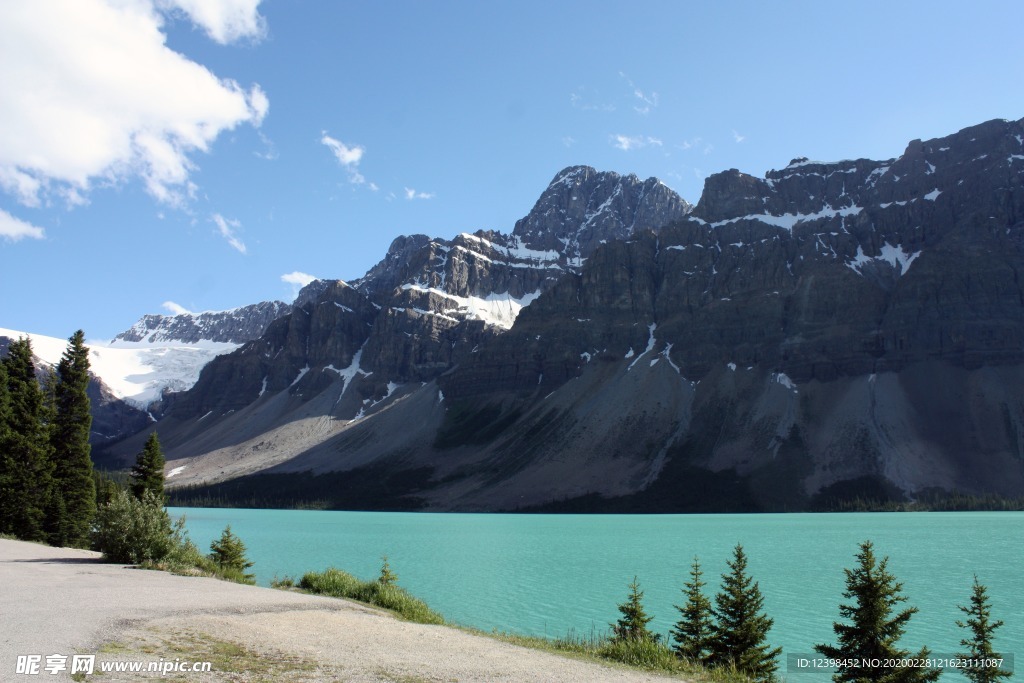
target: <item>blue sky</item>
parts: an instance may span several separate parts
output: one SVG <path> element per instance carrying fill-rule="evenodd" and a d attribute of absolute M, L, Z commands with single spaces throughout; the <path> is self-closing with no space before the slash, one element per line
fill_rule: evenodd
<path fill-rule="evenodd" d="M 109 338 L 146 313 L 224 309 L 268 299 L 290 300 L 304 276 L 356 279 L 381 258 L 394 236 L 419 232 L 444 237 L 480 229 L 511 230 L 561 168 L 572 164 L 660 179 L 696 204 L 706 175 L 733 167 L 758 176 L 800 155 L 822 160 L 896 157 L 910 139 L 938 137 L 992 118 L 1023 118 L 1024 4 L 1017 2 L 553 2 L 352 2 L 295 0 L 0 0 L 0 326 L 64 338 L 81 327 L 89 338 Z"/>

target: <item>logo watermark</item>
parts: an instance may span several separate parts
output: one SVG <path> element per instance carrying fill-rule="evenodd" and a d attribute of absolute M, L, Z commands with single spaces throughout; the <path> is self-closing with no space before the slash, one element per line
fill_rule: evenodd
<path fill-rule="evenodd" d="M 998 670 L 1012 673 L 1014 669 L 1014 658 L 1012 654 L 978 659 L 963 657 L 959 655 L 930 654 L 925 657 L 908 656 L 884 658 L 859 657 L 831 658 L 816 654 L 787 654 L 787 673 L 808 673 L 818 671 L 832 672 L 839 669 L 847 670 L 916 669 L 958 670 L 962 671 L 977 670 Z"/>
<path fill-rule="evenodd" d="M 179 659 L 169 660 L 161 658 L 157 661 L 105 661 L 97 662 L 97 656 L 84 654 L 66 655 L 56 653 L 48 655 L 35 654 L 17 655 L 15 670 L 15 675 L 33 676 L 38 675 L 77 674 L 92 675 L 96 673 L 155 673 L 164 676 L 181 673 L 208 673 L 212 671 L 212 663 L 207 661 L 183 661 Z"/>

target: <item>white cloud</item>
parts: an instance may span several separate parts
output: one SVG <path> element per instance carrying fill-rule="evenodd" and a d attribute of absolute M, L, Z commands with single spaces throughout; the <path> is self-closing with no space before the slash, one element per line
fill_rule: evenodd
<path fill-rule="evenodd" d="M 318 279 L 312 275 L 298 271 L 281 275 L 281 281 L 291 285 L 291 293 L 293 298 L 297 297 L 301 288 Z"/>
<path fill-rule="evenodd" d="M 226 239 L 229 245 L 241 253 L 246 255 L 247 251 L 245 244 L 236 236 L 235 231 L 241 227 L 241 223 L 237 220 L 231 219 L 225 219 L 220 213 L 211 215 L 211 220 L 216 224 L 220 235 Z"/>
<path fill-rule="evenodd" d="M 320 141 L 331 150 L 337 160 L 348 172 L 350 184 L 361 185 L 366 183 L 366 178 L 358 171 L 358 166 L 365 152 L 365 148 L 358 145 L 350 146 L 330 136 L 324 130 Z M 378 189 L 375 184 L 370 183 L 370 189 L 374 191 Z"/>
<path fill-rule="evenodd" d="M 356 145 L 350 147 L 344 143 L 336 139 L 331 137 L 324 132 L 320 141 L 329 148 L 335 156 L 340 164 L 344 166 L 353 166 L 358 165 L 365 151 L 363 147 Z"/>
<path fill-rule="evenodd" d="M 173 315 L 195 315 L 195 313 L 180 305 L 172 301 L 165 301 L 162 305 L 165 309 Z"/>
<path fill-rule="evenodd" d="M 611 136 L 611 142 L 614 147 L 624 151 L 628 151 L 649 146 L 655 146 L 660 147 L 664 144 L 660 139 L 648 136 L 629 136 L 618 134 Z"/>
<path fill-rule="evenodd" d="M 436 195 L 433 193 L 422 192 L 411 188 L 405 187 L 404 190 L 406 200 L 425 199 L 431 199 Z"/>
<path fill-rule="evenodd" d="M 26 205 L 35 206 L 52 191 L 59 196 L 82 197 L 96 180 L 106 183 L 140 176 L 150 194 L 163 203 L 180 204 L 196 190 L 188 178 L 195 167 L 191 155 L 207 151 L 220 133 L 245 122 L 258 126 L 268 111 L 269 100 L 257 84 L 247 90 L 234 81 L 221 78 L 165 45 L 164 16 L 152 0 L 34 0 L 0 3 L 0 131 L 0 187 Z M 209 3 L 209 10 L 198 9 L 201 3 L 160 1 L 160 8 L 181 7 L 214 38 L 239 35 L 240 15 L 229 0 Z"/>
<path fill-rule="evenodd" d="M 285 283 L 296 285 L 303 287 L 318 279 L 312 275 L 298 271 L 294 271 L 291 273 L 281 275 L 281 281 Z"/>
<path fill-rule="evenodd" d="M 745 136 L 744 136 L 740 134 L 734 129 L 733 128 L 732 132 L 734 139 L 737 144 L 742 142 L 745 140 Z"/>
<path fill-rule="evenodd" d="M 221 44 L 227 44 L 243 38 L 262 39 L 266 34 L 266 21 L 257 11 L 260 0 L 159 0 L 159 7 L 167 9 L 178 9 L 184 12 L 192 22 L 204 29 L 210 38 Z"/>
<path fill-rule="evenodd" d="M 577 142 L 574 138 L 570 136 L 566 136 L 562 138 L 562 142 L 565 147 L 571 147 Z"/>
<path fill-rule="evenodd" d="M 40 228 L 13 216 L 0 208 L 0 237 L 12 242 L 16 242 L 26 237 L 36 239 L 40 239 L 44 238 L 44 230 Z"/>

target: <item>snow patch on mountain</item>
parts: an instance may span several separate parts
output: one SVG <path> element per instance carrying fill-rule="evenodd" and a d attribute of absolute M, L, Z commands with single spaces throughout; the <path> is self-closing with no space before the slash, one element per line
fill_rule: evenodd
<path fill-rule="evenodd" d="M 337 369 L 333 365 L 329 365 L 323 370 L 329 370 L 338 374 L 343 379 L 343 386 L 340 396 L 345 394 L 352 380 L 358 375 L 368 376 L 373 373 L 364 371 L 360 366 L 363 348 L 360 348 L 354 355 L 350 364 L 345 369 Z"/>
<path fill-rule="evenodd" d="M 522 309 L 529 305 L 541 294 L 540 290 L 528 293 L 520 297 L 515 297 L 506 292 L 489 294 L 485 297 L 473 296 L 465 297 L 454 295 L 433 287 L 426 287 L 419 283 L 402 284 L 402 290 L 410 290 L 438 296 L 453 302 L 457 306 L 446 311 L 462 314 L 467 318 L 483 320 L 485 323 L 507 329 L 511 328 Z"/>
<path fill-rule="evenodd" d="M 808 214 L 789 213 L 780 215 L 766 214 L 751 214 L 709 223 L 695 217 L 691 219 L 716 228 L 738 222 L 751 220 L 774 226 L 785 230 L 792 231 L 796 225 L 807 222 L 856 215 L 863 211 L 861 206 L 853 206 L 836 209 L 830 205 L 826 205 L 820 211 Z"/>
<path fill-rule="evenodd" d="M 862 268 L 866 265 L 873 262 L 886 262 L 898 270 L 901 277 L 906 274 L 910 266 L 918 257 L 921 253 L 920 251 L 911 253 L 904 251 L 901 245 L 893 246 L 886 242 L 881 248 L 878 256 L 870 257 L 863 252 L 863 248 L 859 245 L 856 256 L 845 265 L 863 276 Z"/>
<path fill-rule="evenodd" d="M 199 341 L 195 343 L 175 342 L 129 342 L 118 340 L 116 342 L 90 341 L 86 344 L 89 349 L 90 372 L 111 390 L 115 396 L 140 409 L 144 409 L 161 398 L 165 391 L 180 392 L 191 388 L 198 380 L 201 369 L 215 357 L 235 350 L 240 345 L 226 342 Z M 67 340 L 0 328 L 0 336 L 16 339 L 24 336 L 31 340 L 34 355 L 45 363 L 55 367 L 67 347 Z"/>

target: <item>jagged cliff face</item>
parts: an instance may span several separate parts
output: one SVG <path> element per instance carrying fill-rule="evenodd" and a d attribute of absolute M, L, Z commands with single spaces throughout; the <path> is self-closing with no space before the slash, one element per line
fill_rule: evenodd
<path fill-rule="evenodd" d="M 284 391 L 307 397 L 334 385 L 346 391 L 350 380 L 371 402 L 387 395 L 389 385 L 432 381 L 461 362 L 468 362 L 481 346 L 510 330 L 520 313 L 566 275 L 577 273 L 595 248 L 625 236 L 660 228 L 663 223 L 682 219 L 693 207 L 657 180 L 599 172 L 587 167 L 574 167 L 557 175 L 529 215 L 518 223 L 512 235 L 485 230 L 447 240 L 418 235 L 396 238 L 384 259 L 359 279 L 351 282 L 320 280 L 301 290 L 290 313 L 271 325 L 264 336 L 233 355 L 211 363 L 192 392 L 178 400 L 174 414 L 185 419 L 223 410 L 237 410 L 266 393 Z"/>
<path fill-rule="evenodd" d="M 631 235 L 647 230 L 656 230 L 685 216 L 693 207 L 655 177 L 642 182 L 635 175 L 623 176 L 612 173 L 599 173 L 587 166 L 576 166 L 565 169 L 554 178 L 528 215 L 516 223 L 513 234 L 529 248 L 559 252 L 569 262 L 579 264 L 601 245 L 610 241 L 628 239 Z"/>
<path fill-rule="evenodd" d="M 818 496 L 921 494 L 929 490 L 1024 494 L 1024 286 L 1024 123 L 993 121 L 936 141 L 913 141 L 899 159 L 821 163 L 798 159 L 761 179 L 732 170 L 710 177 L 695 208 L 660 183 L 575 167 L 559 173 L 512 234 L 478 233 L 447 241 L 418 236 L 397 239 L 384 260 L 356 282 L 315 283 L 263 337 L 212 363 L 160 428 L 181 460 L 180 481 L 197 482 L 261 472 L 347 472 L 353 477 L 406 477 L 369 507 L 423 506 L 439 509 L 510 509 L 558 504 L 567 509 L 779 509 L 807 507 Z"/>
<path fill-rule="evenodd" d="M 129 329 L 117 335 L 112 342 L 145 342 L 153 344 L 164 342 L 198 343 L 204 341 L 239 344 L 260 337 L 271 322 L 288 313 L 291 307 L 283 302 L 274 301 L 255 304 L 225 311 L 210 311 L 199 313 L 184 313 L 171 316 L 146 314 Z"/>

